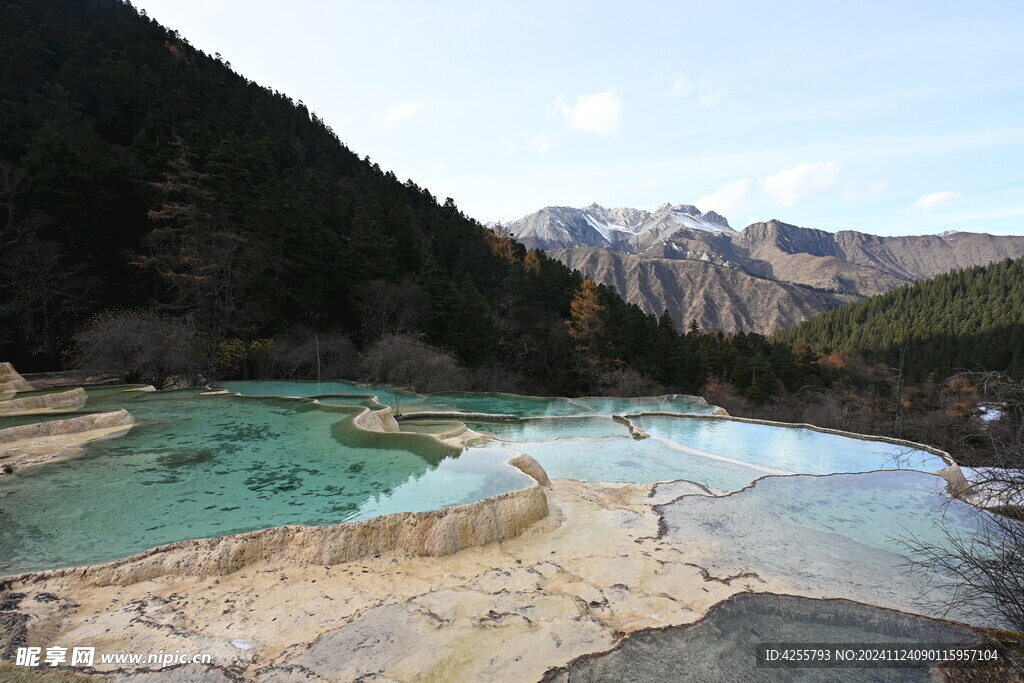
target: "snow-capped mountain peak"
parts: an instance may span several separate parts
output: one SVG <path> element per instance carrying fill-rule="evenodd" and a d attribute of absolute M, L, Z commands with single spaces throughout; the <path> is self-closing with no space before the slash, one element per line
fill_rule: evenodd
<path fill-rule="evenodd" d="M 653 212 L 632 208 L 618 208 L 608 209 L 596 203 L 583 208 L 559 207 L 546 207 L 506 226 L 519 241 L 530 248 L 552 249 L 586 246 L 599 246 L 623 252 L 635 252 L 682 231 L 692 230 L 713 233 L 736 234 L 725 218 L 712 211 L 703 213 L 693 205 L 665 203 Z"/>

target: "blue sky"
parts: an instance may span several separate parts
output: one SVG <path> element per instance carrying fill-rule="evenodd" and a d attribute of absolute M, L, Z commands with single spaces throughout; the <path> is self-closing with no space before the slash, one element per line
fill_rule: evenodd
<path fill-rule="evenodd" d="M 1024 235 L 1024 2 L 574 2 L 505 2 L 137 0 L 134 4 L 208 53 L 220 52 L 243 75 L 302 101 L 324 119 L 351 149 L 444 198 L 450 195 L 467 214 L 480 220 L 512 220 L 546 205 L 655 207 L 667 201 L 717 210 L 736 228 L 771 218 L 827 230 L 853 229 L 880 234 L 924 234 L 953 229 Z"/>

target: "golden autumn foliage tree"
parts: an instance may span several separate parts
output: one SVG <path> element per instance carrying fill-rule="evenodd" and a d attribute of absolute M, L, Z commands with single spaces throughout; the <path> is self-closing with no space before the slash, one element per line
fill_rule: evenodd
<path fill-rule="evenodd" d="M 568 332 L 575 344 L 578 351 L 592 362 L 598 362 L 600 358 L 601 337 L 604 330 L 604 318 L 605 308 L 600 301 L 598 287 L 591 279 L 587 278 L 582 282 L 571 303 L 571 317 L 567 322 Z"/>
<path fill-rule="evenodd" d="M 528 252 L 524 260 L 524 267 L 526 271 L 536 276 L 541 275 L 542 265 L 539 252 L 536 248 Z"/>
<path fill-rule="evenodd" d="M 499 223 L 487 235 L 492 251 L 497 255 L 509 262 L 515 262 L 519 260 L 516 251 L 516 243 L 510 230 Z"/>

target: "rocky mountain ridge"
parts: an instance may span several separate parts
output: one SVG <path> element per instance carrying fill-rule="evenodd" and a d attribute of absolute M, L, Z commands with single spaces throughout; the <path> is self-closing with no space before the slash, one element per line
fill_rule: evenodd
<path fill-rule="evenodd" d="M 712 211 L 704 213 L 692 205 L 666 203 L 651 212 L 642 209 L 626 208 L 605 208 L 595 203 L 583 208 L 557 206 L 547 207 L 505 226 L 527 248 L 550 249 L 597 246 L 625 253 L 641 251 L 682 230 L 731 234 L 735 233 L 724 217 Z"/>
<path fill-rule="evenodd" d="M 724 217 L 712 211 L 704 213 L 692 205 L 665 204 L 654 212 L 631 209 L 606 209 L 594 204 L 582 209 L 550 206 L 503 227 L 529 248 L 541 248 L 566 265 L 603 284 L 615 287 L 627 300 L 654 314 L 668 309 L 681 327 L 696 319 L 700 326 L 710 330 L 773 332 L 837 306 L 956 269 L 1024 256 L 1024 237 L 948 231 L 939 235 L 883 236 L 848 230 L 833 232 L 801 227 L 775 220 L 753 223 L 737 233 Z"/>

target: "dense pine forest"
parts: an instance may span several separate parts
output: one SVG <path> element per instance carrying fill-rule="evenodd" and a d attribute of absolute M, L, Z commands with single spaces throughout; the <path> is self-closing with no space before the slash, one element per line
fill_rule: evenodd
<path fill-rule="evenodd" d="M 958 370 L 988 370 L 1002 372 L 1016 378 L 1024 378 L 1024 259 L 1016 259 L 952 272 L 816 316 L 784 332 L 780 338 L 791 343 L 803 339 L 828 351 L 849 352 L 859 350 L 877 360 L 902 369 L 908 380 L 921 382 L 933 372 L 944 377 Z"/>
<path fill-rule="evenodd" d="M 170 376 L 311 376 L 315 348 L 331 375 L 402 383 L 426 389 L 487 388 L 559 393 L 697 391 L 711 375 L 733 383 L 747 395 L 764 397 L 807 370 L 786 346 L 755 335 L 679 334 L 668 316 L 652 317 L 545 256 L 490 231 L 461 213 L 452 199 L 442 200 L 349 151 L 330 127 L 300 102 L 237 75 L 219 55 L 207 55 L 120 0 L 0 0 L 0 355 L 28 372 L 87 364 L 134 379 L 160 383 Z"/>

